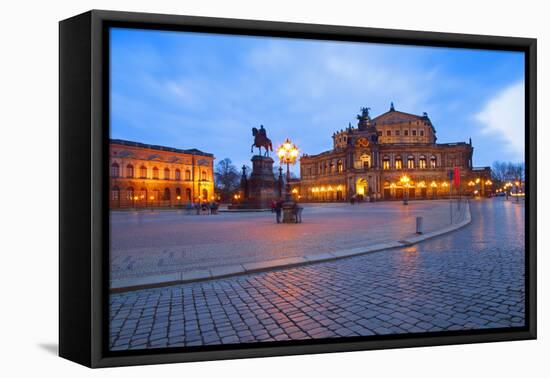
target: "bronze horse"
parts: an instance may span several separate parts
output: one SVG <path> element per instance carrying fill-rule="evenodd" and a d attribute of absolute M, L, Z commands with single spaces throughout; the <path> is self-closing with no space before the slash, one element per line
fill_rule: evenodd
<path fill-rule="evenodd" d="M 261 149 L 263 146 L 265 150 L 264 156 L 269 156 L 269 151 L 273 151 L 272 144 L 271 140 L 267 137 L 265 128 L 261 124 L 260 129 L 252 128 L 252 134 L 254 137 L 254 142 L 251 147 L 251 152 L 253 152 L 253 148 L 256 147 L 259 149 L 259 155 L 262 156 Z"/>

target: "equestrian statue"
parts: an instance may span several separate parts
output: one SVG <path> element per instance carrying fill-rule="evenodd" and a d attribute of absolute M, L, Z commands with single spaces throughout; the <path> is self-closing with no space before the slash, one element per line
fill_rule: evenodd
<path fill-rule="evenodd" d="M 254 137 L 254 142 L 251 147 L 251 152 L 253 152 L 253 148 L 256 147 L 259 149 L 259 156 L 262 156 L 261 150 L 262 146 L 265 150 L 264 156 L 269 156 L 269 151 L 273 151 L 272 147 L 272 143 L 270 139 L 266 136 L 266 130 L 262 124 L 259 129 L 252 127 L 252 134 Z"/>

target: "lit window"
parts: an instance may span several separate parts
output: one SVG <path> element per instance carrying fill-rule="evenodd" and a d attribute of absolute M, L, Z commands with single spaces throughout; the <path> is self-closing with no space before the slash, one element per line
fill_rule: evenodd
<path fill-rule="evenodd" d="M 390 162 L 389 158 L 384 158 L 383 163 L 383 169 L 386 170 L 390 169 Z"/>
<path fill-rule="evenodd" d="M 111 166 L 111 177 L 119 177 L 120 173 L 120 169 L 118 164 L 117 163 L 113 163 Z"/>
<path fill-rule="evenodd" d="M 202 171 L 201 174 L 201 179 L 204 181 L 207 179 L 206 172 L 207 171 Z"/>
<path fill-rule="evenodd" d="M 395 161 L 395 169 L 402 169 L 403 165 L 402 167 L 402 161 L 401 157 L 397 157 Z"/>
<path fill-rule="evenodd" d="M 191 172 L 190 170 L 186 170 L 185 173 L 185 180 L 189 181 L 190 179 L 191 181 Z"/>
<path fill-rule="evenodd" d="M 436 168 L 437 162 L 437 158 L 435 156 L 431 156 L 430 161 L 430 167 L 432 168 Z"/>
<path fill-rule="evenodd" d="M 127 188 L 126 193 L 127 191 L 127 199 L 131 201 L 135 200 L 134 199 L 134 189 L 132 187 L 128 187 L 130 188 Z"/>
<path fill-rule="evenodd" d="M 423 156 L 421 156 L 419 160 L 419 168 L 421 169 L 425 169 L 426 167 L 426 158 Z"/>
<path fill-rule="evenodd" d="M 415 164 L 414 157 L 410 156 L 409 156 L 407 160 L 407 168 L 409 169 L 413 169 L 415 168 Z"/>
<path fill-rule="evenodd" d="M 339 173 L 343 172 L 343 163 L 340 159 L 337 164 L 338 170 Z"/>
<path fill-rule="evenodd" d="M 175 172 L 175 180 L 179 180 L 177 181 L 181 180 L 181 173 L 180 169 L 176 169 Z"/>

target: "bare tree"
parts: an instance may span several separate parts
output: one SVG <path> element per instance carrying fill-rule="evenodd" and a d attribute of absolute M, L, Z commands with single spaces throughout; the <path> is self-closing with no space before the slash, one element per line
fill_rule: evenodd
<path fill-rule="evenodd" d="M 234 166 L 229 158 L 225 158 L 217 163 L 214 176 L 215 176 L 215 185 L 223 200 L 226 200 L 232 197 L 233 192 L 239 188 L 240 180 L 240 175 L 238 169 Z"/>

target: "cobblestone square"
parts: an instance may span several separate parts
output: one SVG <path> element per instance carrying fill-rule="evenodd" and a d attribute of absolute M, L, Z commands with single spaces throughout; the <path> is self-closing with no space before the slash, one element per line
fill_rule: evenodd
<path fill-rule="evenodd" d="M 110 345 L 112 350 L 228 344 L 272 341 L 397 334 L 510 327 L 521 327 L 525 325 L 524 206 L 510 201 L 492 199 L 471 201 L 472 223 L 455 232 L 411 246 L 366 255 L 235 277 L 114 294 L 110 295 Z"/>

